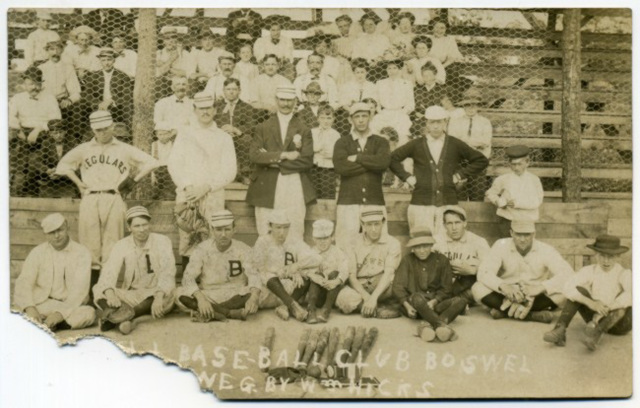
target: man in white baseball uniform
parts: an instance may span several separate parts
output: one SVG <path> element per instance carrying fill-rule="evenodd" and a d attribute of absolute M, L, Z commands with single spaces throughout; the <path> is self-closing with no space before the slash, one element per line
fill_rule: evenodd
<path fill-rule="evenodd" d="M 310 248 L 303 240 L 288 235 L 291 222 L 285 210 L 273 210 L 269 215 L 268 222 L 269 230 L 268 234 L 259 236 L 253 250 L 253 264 L 260 274 L 263 283 L 273 295 L 262 303 L 261 307 L 268 308 L 275 301 L 279 301 L 283 304 L 276 308 L 277 315 L 284 320 L 288 320 L 291 314 L 299 321 L 307 320 L 308 312 L 297 303 L 306 293 L 309 286 L 308 274 L 316 272 L 322 261 L 322 256 Z"/>
<path fill-rule="evenodd" d="M 400 316 L 399 308 L 393 303 L 392 288 L 395 272 L 400 262 L 401 252 L 400 244 L 397 239 L 383 232 L 385 217 L 383 211 L 377 206 L 364 206 L 361 211 L 360 218 L 363 232 L 359 234 L 348 253 L 349 263 L 349 284 L 340 291 L 336 300 L 336 304 L 341 311 L 346 314 L 358 311 L 365 317 L 392 318 Z"/>
<path fill-rule="evenodd" d="M 223 320 L 227 318 L 244 320 L 247 315 L 257 312 L 261 295 L 261 281 L 260 276 L 251 263 L 252 259 L 251 248 L 246 244 L 233 238 L 235 231 L 234 215 L 226 209 L 212 213 L 209 221 L 211 237 L 197 246 L 194 250 L 182 279 L 182 285 L 178 290 L 178 303 L 193 311 L 192 316 L 198 321 Z"/>
<path fill-rule="evenodd" d="M 90 249 L 92 256 L 92 286 L 97 280 L 99 271 L 109 255 L 114 244 L 124 236 L 124 230 L 126 206 L 122 197 L 132 190 L 134 184 L 148 174 L 160 164 L 148 154 L 115 138 L 112 116 L 108 111 L 96 111 L 90 115 L 90 124 L 95 137 L 88 142 L 79 145 L 62 157 L 56 169 L 56 174 L 65 175 L 75 183 L 82 196 L 79 211 L 79 241 Z M 80 178 L 75 172 L 80 168 Z M 138 170 L 134 174 L 133 169 Z"/>
<path fill-rule="evenodd" d="M 443 219 L 446 236 L 436 240 L 433 250 L 448 257 L 453 274 L 452 294 L 464 298 L 468 304 L 473 304 L 473 297 L 471 293 L 471 288 L 476 281 L 476 277 L 479 266 L 489 253 L 490 247 L 485 239 L 467 230 L 467 213 L 462 207 L 455 205 L 448 205 L 443 208 Z"/>
<path fill-rule="evenodd" d="M 225 200 L 224 187 L 235 179 L 237 168 L 235 151 L 232 137 L 218 127 L 214 121 L 215 112 L 213 96 L 203 93 L 199 93 L 194 96 L 194 110 L 197 120 L 189 126 L 180 128 L 167 162 L 167 168 L 176 187 L 176 208 L 183 206 L 196 207 L 203 218 L 207 221 L 214 212 L 224 209 Z M 188 232 L 179 229 L 180 239 L 179 252 L 183 259 L 182 267 L 186 268 L 192 251 L 197 243 L 193 240 Z"/>
<path fill-rule="evenodd" d="M 93 288 L 95 303 L 101 310 L 100 330 L 106 331 L 117 327 L 122 334 L 129 334 L 135 327 L 137 317 L 150 314 L 155 318 L 160 318 L 172 310 L 175 300 L 175 283 L 176 265 L 171 240 L 164 235 L 150 232 L 150 224 L 151 216 L 146 208 L 141 206 L 134 206 L 126 212 L 126 221 L 130 235 L 118 241 L 114 246 L 101 274 L 99 281 Z"/>
<path fill-rule="evenodd" d="M 67 329 L 79 329 L 92 325 L 95 319 L 95 310 L 86 304 L 89 297 L 91 270 L 91 254 L 87 248 L 70 239 L 68 232 L 68 222 L 59 212 L 46 216 L 40 224 L 47 237 L 47 242 L 38 245 L 30 252 L 16 281 L 14 293 L 14 305 L 18 310 L 37 322 L 45 325 L 52 331 Z"/>

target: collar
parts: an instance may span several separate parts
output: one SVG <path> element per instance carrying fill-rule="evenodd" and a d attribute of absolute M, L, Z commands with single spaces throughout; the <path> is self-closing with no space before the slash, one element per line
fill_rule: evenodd
<path fill-rule="evenodd" d="M 91 143 L 94 145 L 104 146 L 117 144 L 120 143 L 115 136 L 114 136 L 111 141 L 105 144 L 98 143 L 95 137 L 93 137 L 89 143 Z"/>
<path fill-rule="evenodd" d="M 523 256 L 528 256 L 528 255 L 539 251 L 540 245 L 538 240 L 534 239 L 531 248 L 527 254 Z M 518 250 L 513 239 L 514 238 L 509 238 L 511 248 L 509 249 L 513 252 L 517 253 L 518 255 L 522 256 Z"/>
<path fill-rule="evenodd" d="M 594 271 L 595 273 L 606 274 L 611 274 L 616 273 L 623 269 L 623 267 L 618 263 L 617 263 L 613 266 L 611 270 L 607 271 L 604 271 L 597 263 L 595 264 L 594 265 Z"/>
<path fill-rule="evenodd" d="M 380 237 L 376 242 L 371 241 L 366 237 L 364 233 L 361 233 L 361 237 L 362 241 L 365 245 L 371 245 L 386 244 L 387 242 L 388 235 L 383 232 Z"/>
<path fill-rule="evenodd" d="M 447 235 L 446 236 L 446 240 L 448 243 L 455 242 L 460 242 L 465 243 L 469 240 L 467 239 L 468 235 L 468 231 L 465 230 L 465 231 L 462 237 L 458 240 L 454 240 Z"/>
<path fill-rule="evenodd" d="M 59 250 L 55 249 L 50 243 L 47 243 L 49 249 L 55 252 L 63 252 L 67 253 L 71 251 L 71 243 L 72 241 L 70 237 L 69 240 L 64 248 Z"/>
<path fill-rule="evenodd" d="M 281 120 L 291 120 L 293 116 L 293 112 L 292 112 L 289 114 L 285 115 L 278 111 L 277 114 L 278 119 Z"/>
<path fill-rule="evenodd" d="M 445 139 L 446 135 L 443 136 L 437 139 L 433 137 L 429 134 L 428 134 L 425 136 L 428 143 L 443 143 Z"/>
<path fill-rule="evenodd" d="M 355 130 L 351 130 L 351 135 L 354 141 L 358 141 L 361 137 L 358 133 L 355 132 Z M 364 136 L 362 136 L 362 138 L 367 139 L 373 135 L 373 134 L 370 128 L 369 128 Z"/>
<path fill-rule="evenodd" d="M 131 241 L 135 249 L 140 249 L 146 252 L 147 252 L 150 250 L 152 238 L 152 233 L 150 233 L 148 238 L 144 245 L 145 246 L 140 247 L 137 245 L 132 235 L 130 235 Z"/>

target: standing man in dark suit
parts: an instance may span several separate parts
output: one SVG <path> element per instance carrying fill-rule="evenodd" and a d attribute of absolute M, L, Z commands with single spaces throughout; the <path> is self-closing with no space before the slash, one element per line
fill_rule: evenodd
<path fill-rule="evenodd" d="M 224 100 L 217 101 L 214 106 L 216 113 L 214 120 L 221 129 L 231 135 L 233 139 L 236 152 L 238 167 L 238 179 L 248 185 L 251 171 L 251 162 L 249 158 L 249 152 L 252 140 L 251 133 L 255 126 L 255 117 L 256 113 L 252 106 L 239 98 L 241 90 L 240 80 L 234 78 L 228 78 L 224 81 L 223 90 Z"/>
<path fill-rule="evenodd" d="M 228 16 L 228 25 L 226 33 L 226 46 L 227 50 L 235 55 L 242 44 L 248 43 L 252 45 L 257 39 L 261 37 L 262 31 L 262 16 L 258 13 L 250 9 L 246 8 L 231 12 Z"/>
<path fill-rule="evenodd" d="M 425 111 L 424 115 L 426 122 L 422 137 L 414 139 L 395 150 L 391 155 L 390 169 L 404 182 L 414 188 L 407 215 L 410 232 L 422 228 L 427 228 L 439 239 L 444 238 L 443 221 L 442 214 L 446 205 L 458 205 L 457 189 L 461 188 L 469 177 L 481 173 L 488 165 L 488 159 L 481 153 L 455 137 L 446 134 L 448 112 L 440 106 L 430 106 Z M 407 158 L 412 158 L 414 162 L 413 174 L 406 171 L 402 163 Z M 467 163 L 466 167 L 462 167 L 463 162 Z"/>
<path fill-rule="evenodd" d="M 256 127 L 250 152 L 251 162 L 256 165 L 246 197 L 246 202 L 255 207 L 256 222 L 259 235 L 267 235 L 269 230 L 268 217 L 276 209 L 285 210 L 290 221 L 290 238 L 302 240 L 304 233 L 304 221 L 306 213 L 306 205 L 314 203 L 316 199 L 315 190 L 307 174 L 313 166 L 313 141 L 310 129 L 298 118 L 293 115 L 295 104 L 296 92 L 294 87 L 279 87 L 276 93 L 277 113 Z"/>
<path fill-rule="evenodd" d="M 115 58 L 116 55 L 114 50 L 110 48 L 103 48 L 98 55 L 102 66 L 100 71 L 87 73 L 85 78 L 84 93 L 84 98 L 87 102 L 91 112 L 98 110 L 106 110 L 110 112 L 114 122 L 121 122 L 126 123 L 130 128 L 133 109 L 133 88 L 134 84 L 133 80 L 124 73 L 114 68 Z"/>
<path fill-rule="evenodd" d="M 336 242 L 339 247 L 347 248 L 353 245 L 357 238 L 361 227 L 360 220 L 360 215 L 363 206 L 376 207 L 386 220 L 385 203 L 382 188 L 382 178 L 389 165 L 390 159 L 390 149 L 388 141 L 384 137 L 373 134 L 369 126 L 371 118 L 371 112 L 368 103 L 356 102 L 350 108 L 350 119 L 353 126 L 351 132 L 342 136 L 335 144 L 333 158 L 333 162 L 336 173 L 340 176 L 340 185 L 337 203 L 336 226 Z M 384 223 L 382 232 L 386 234 L 386 223 Z"/>
<path fill-rule="evenodd" d="M 34 165 L 29 169 L 34 172 L 33 177 L 37 180 L 39 187 L 39 196 L 51 198 L 66 197 L 79 198 L 79 192 L 74 183 L 68 178 L 55 174 L 56 168 L 61 158 L 68 152 L 76 146 L 76 139 L 72 137 L 66 137 L 65 125 L 62 120 L 55 119 L 49 121 L 47 125 L 49 131 L 41 141 L 39 148 L 32 152 L 29 156 L 29 161 Z"/>

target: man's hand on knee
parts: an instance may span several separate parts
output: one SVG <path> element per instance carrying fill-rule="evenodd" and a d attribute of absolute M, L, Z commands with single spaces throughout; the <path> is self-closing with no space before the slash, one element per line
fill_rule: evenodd
<path fill-rule="evenodd" d="M 62 315 L 58 312 L 55 312 L 51 314 L 45 319 L 44 323 L 47 327 L 52 328 L 63 321 L 64 321 L 64 319 Z"/>
<path fill-rule="evenodd" d="M 38 311 L 35 307 L 31 306 L 32 307 L 27 307 L 24 312 L 30 318 L 35 321 L 39 323 L 42 323 L 42 317 Z"/>

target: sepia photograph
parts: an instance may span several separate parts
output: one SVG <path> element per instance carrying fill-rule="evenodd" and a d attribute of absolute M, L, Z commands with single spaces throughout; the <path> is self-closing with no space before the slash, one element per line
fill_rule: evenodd
<path fill-rule="evenodd" d="M 178 367 L 219 400 L 464 400 L 629 399 L 633 393 L 632 288 L 632 9 L 625 8 L 505 8 L 7 8 L 7 160 L 8 241 L 5 248 L 11 311 L 62 346 L 107 339 L 129 356 L 149 354 Z"/>

